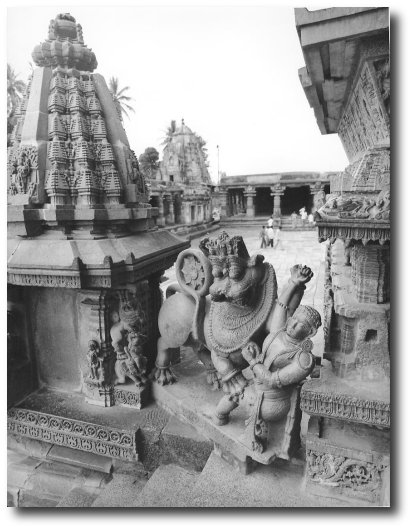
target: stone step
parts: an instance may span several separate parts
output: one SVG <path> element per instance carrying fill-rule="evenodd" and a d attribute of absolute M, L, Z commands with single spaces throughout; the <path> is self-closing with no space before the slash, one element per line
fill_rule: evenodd
<path fill-rule="evenodd" d="M 142 474 L 117 474 L 115 473 L 111 481 L 100 491 L 98 496 L 93 501 L 91 505 L 92 508 L 99 508 L 108 507 L 112 508 L 121 507 L 133 507 L 140 493 L 144 488 L 148 482 L 148 478 Z"/>
<path fill-rule="evenodd" d="M 97 491 L 108 481 L 109 474 L 80 466 L 78 461 L 75 465 L 55 461 L 36 458 L 14 451 L 8 450 L 8 505 L 18 507 L 52 507 L 59 506 L 64 499 L 69 499 L 64 506 L 73 505 L 74 500 L 70 501 L 72 489 L 82 488 L 90 500 L 87 502 L 83 501 L 79 507 L 90 505 L 97 496 Z"/>
<path fill-rule="evenodd" d="M 161 465 L 154 473 L 138 496 L 129 506 L 132 507 L 154 507 L 159 508 L 174 507 L 178 507 L 182 508 L 189 507 L 187 500 L 191 493 L 200 474 L 194 471 L 190 471 L 180 466 L 173 464 Z"/>
<path fill-rule="evenodd" d="M 267 466 L 259 465 L 250 475 L 243 475 L 221 459 L 217 454 L 212 453 L 205 467 L 188 494 L 186 501 L 187 507 L 228 508 L 284 507 L 292 508 L 297 507 L 352 507 L 351 505 L 341 501 L 306 495 L 303 489 L 303 479 L 304 475 L 302 466 L 282 461 Z"/>
<path fill-rule="evenodd" d="M 214 447 L 212 442 L 196 431 L 194 427 L 188 423 L 184 423 L 172 415 L 162 432 L 162 436 L 164 447 L 161 463 L 166 464 L 173 463 L 185 468 L 191 469 L 198 472 L 202 471 Z"/>
<path fill-rule="evenodd" d="M 47 460 L 69 464 L 73 466 L 77 466 L 83 469 L 88 469 L 98 471 L 107 474 L 111 472 L 112 466 L 112 459 L 108 457 L 98 455 L 66 447 L 54 445 L 47 454 Z"/>

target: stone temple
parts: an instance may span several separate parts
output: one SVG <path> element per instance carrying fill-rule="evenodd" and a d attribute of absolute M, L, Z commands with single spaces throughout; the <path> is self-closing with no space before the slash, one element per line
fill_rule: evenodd
<path fill-rule="evenodd" d="M 70 14 L 59 14 L 50 23 L 46 40 L 32 50 L 36 66 L 20 106 L 8 156 L 8 505 L 22 507 L 390 507 L 390 81 L 388 8 L 295 9 L 296 28 L 305 63 L 294 82 L 300 82 L 322 134 L 339 134 L 350 163 L 340 173 L 293 173 L 231 176 L 211 193 L 211 181 L 194 133 L 182 122 L 166 146 L 158 174 L 148 185 L 140 170 L 103 77 L 94 72 L 98 60 L 84 43 L 82 28 Z M 229 225 L 231 217 L 273 214 L 281 224 L 297 198 L 315 212 L 316 232 L 290 232 L 289 247 L 249 253 L 247 229 Z M 211 197 L 223 212 L 222 230 L 190 243 L 171 232 L 172 226 L 197 224 L 210 218 Z M 310 257 L 311 266 L 293 262 L 305 258 Z"/>
<path fill-rule="evenodd" d="M 157 221 L 158 226 L 173 225 L 184 225 L 180 227 L 175 227 L 175 231 L 183 231 L 184 227 L 195 227 L 203 224 L 207 226 L 211 219 L 212 212 L 211 193 L 212 183 L 203 153 L 198 138 L 182 120 L 181 126 L 176 128 L 175 122 L 172 122 L 174 130 L 163 150 L 163 156 L 158 170 L 154 178 L 150 180 L 151 192 L 150 203 L 159 209 Z"/>
<path fill-rule="evenodd" d="M 34 48 L 32 56 L 36 66 L 21 105 L 8 156 L 8 296 L 9 333 L 8 405 L 20 403 L 18 407 L 9 409 L 9 431 L 52 443 L 59 439 L 60 444 L 100 454 L 131 458 L 136 454 L 134 443 L 135 432 L 124 433 L 116 423 L 96 417 L 84 422 L 84 403 L 93 403 L 102 407 L 141 407 L 148 391 L 147 384 L 125 361 L 124 349 L 127 345 L 125 330 L 134 331 L 140 338 L 140 349 L 144 348 L 149 369 L 153 365 L 157 334 L 157 315 L 161 301 L 159 282 L 164 270 L 173 264 L 178 253 L 188 245 L 168 232 L 157 230 L 154 219 L 158 212 L 149 203 L 148 189 L 118 116 L 113 101 L 103 77 L 94 72 L 97 62 L 95 55 L 84 43 L 81 27 L 70 14 L 61 14 L 50 22 L 47 39 Z"/>

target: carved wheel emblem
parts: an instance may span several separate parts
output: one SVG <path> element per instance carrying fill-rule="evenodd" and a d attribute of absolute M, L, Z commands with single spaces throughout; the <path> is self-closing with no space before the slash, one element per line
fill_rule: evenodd
<path fill-rule="evenodd" d="M 184 264 L 181 270 L 186 284 L 197 290 L 204 284 L 205 278 L 205 274 L 201 263 L 197 260 L 195 256 L 189 256 L 184 259 Z"/>
<path fill-rule="evenodd" d="M 206 256 L 199 249 L 188 249 L 181 252 L 178 256 L 175 266 L 178 281 L 183 290 L 189 294 L 197 296 L 205 296 L 209 293 L 209 288 L 212 282 L 212 265 Z"/>

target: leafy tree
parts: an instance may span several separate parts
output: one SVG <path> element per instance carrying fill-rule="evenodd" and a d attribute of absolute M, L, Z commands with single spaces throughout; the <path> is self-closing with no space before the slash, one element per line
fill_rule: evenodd
<path fill-rule="evenodd" d="M 206 142 L 201 136 L 196 133 L 194 133 L 195 138 L 197 142 L 202 155 L 206 166 L 208 167 L 209 166 L 208 155 L 208 151 L 206 147 Z"/>
<path fill-rule="evenodd" d="M 145 177 L 149 179 L 153 179 L 159 166 L 159 153 L 154 147 L 149 147 L 145 149 L 144 153 L 139 156 L 139 163 L 141 171 L 145 176 Z"/>
<path fill-rule="evenodd" d="M 109 90 L 112 94 L 112 98 L 114 102 L 118 112 L 119 117 L 123 122 L 123 114 L 129 118 L 128 110 L 130 112 L 135 112 L 134 108 L 128 104 L 133 99 L 129 96 L 125 95 L 125 91 L 130 90 L 129 86 L 120 89 L 119 85 L 119 81 L 117 77 L 112 76 L 109 80 Z"/>
<path fill-rule="evenodd" d="M 13 68 L 7 63 L 7 146 L 11 145 L 10 144 L 10 136 L 16 123 L 15 112 L 23 96 L 26 89 L 26 84 L 22 80 L 18 79 L 18 74 L 16 74 Z"/>
<path fill-rule="evenodd" d="M 18 74 L 16 74 L 13 68 L 7 63 L 7 113 L 8 117 L 11 113 L 14 113 L 18 105 L 24 94 L 26 88 L 26 84 L 22 80 L 18 79 Z"/>

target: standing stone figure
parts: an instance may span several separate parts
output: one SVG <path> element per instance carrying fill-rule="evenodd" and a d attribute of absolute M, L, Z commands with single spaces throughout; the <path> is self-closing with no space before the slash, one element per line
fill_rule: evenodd
<path fill-rule="evenodd" d="M 99 343 L 95 340 L 90 340 L 88 344 L 89 350 L 88 348 L 87 356 L 90 372 L 90 378 L 94 380 L 99 380 L 99 368 L 100 364 L 99 351 Z"/>
<path fill-rule="evenodd" d="M 125 379 L 128 378 L 132 380 L 137 387 L 143 387 L 147 381 L 146 374 L 145 376 L 147 360 L 142 353 L 141 341 L 142 335 L 135 330 L 131 330 L 128 334 L 128 345 L 124 347 L 124 351 L 122 353 L 118 353 L 115 366 L 115 370 L 117 377 L 117 383 L 125 383 Z"/>
<path fill-rule="evenodd" d="M 321 316 L 312 306 L 300 305 L 291 317 L 287 317 L 287 302 L 282 293 L 277 302 L 274 314 L 274 326 L 276 330 L 268 335 L 263 343 L 262 352 L 256 343 L 250 342 L 242 351 L 243 356 L 248 362 L 253 372 L 256 392 L 256 400 L 253 412 L 247 423 L 247 432 L 253 451 L 262 452 L 266 449 L 268 428 L 267 422 L 276 422 L 283 418 L 289 413 L 291 404 L 291 396 L 297 384 L 303 380 L 313 371 L 315 359 L 311 352 L 313 344 L 309 337 L 314 336 L 321 325 Z"/>

